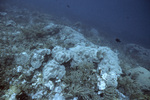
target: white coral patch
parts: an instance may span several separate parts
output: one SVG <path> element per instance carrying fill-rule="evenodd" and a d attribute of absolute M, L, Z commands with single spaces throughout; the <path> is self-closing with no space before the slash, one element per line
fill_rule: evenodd
<path fill-rule="evenodd" d="M 47 53 L 48 56 L 51 52 L 51 50 L 49 49 L 39 49 L 41 50 L 36 50 L 31 59 L 31 63 L 32 67 L 36 69 L 40 67 L 41 66 L 43 61 L 44 61 L 44 57 Z"/>
<path fill-rule="evenodd" d="M 52 53 L 53 58 L 60 64 L 65 63 L 63 62 L 68 62 L 72 57 L 71 53 L 67 50 L 64 48 L 57 46 L 53 48 Z"/>
<path fill-rule="evenodd" d="M 99 90 L 104 90 L 106 88 L 106 84 L 105 81 L 99 81 L 97 84 Z"/>
<path fill-rule="evenodd" d="M 45 80 L 49 80 L 51 78 L 56 78 L 61 79 L 65 74 L 66 73 L 65 68 L 63 65 L 59 65 L 59 63 L 54 60 L 49 61 L 44 67 L 43 70 L 43 77 Z"/>

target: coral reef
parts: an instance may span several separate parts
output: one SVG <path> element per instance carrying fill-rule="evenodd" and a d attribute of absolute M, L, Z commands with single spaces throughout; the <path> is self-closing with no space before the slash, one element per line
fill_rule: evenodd
<path fill-rule="evenodd" d="M 100 95 L 99 97 L 95 90 L 97 87 L 97 80 L 96 75 L 97 75 L 95 66 L 91 63 L 84 62 L 82 63 L 76 68 L 71 68 L 71 69 L 69 68 L 66 72 L 65 78 L 64 76 L 62 80 L 64 83 L 65 81 L 66 86 L 64 90 L 64 94 L 66 94 L 66 100 L 67 98 L 70 99 L 68 98 L 78 97 L 78 99 L 91 100 L 95 100 L 100 99 Z"/>
<path fill-rule="evenodd" d="M 119 85 L 118 83 L 118 88 L 123 94 L 127 96 L 132 100 L 149 100 L 150 98 L 149 94 L 144 94 L 141 90 L 139 85 L 136 81 L 132 80 L 129 76 L 124 76 L 126 77 L 120 77 L 118 81 Z"/>
<path fill-rule="evenodd" d="M 1 66 L 0 73 L 0 91 L 1 89 L 0 95 L 1 95 L 0 99 L 17 100 L 25 99 L 26 100 L 34 99 L 35 100 L 73 100 L 112 100 L 110 99 L 119 100 L 128 100 L 129 98 L 134 99 L 138 98 L 139 99 L 149 99 L 148 93 L 142 91 L 139 87 L 140 85 L 145 91 L 145 87 L 144 87 L 138 83 L 142 83 L 135 79 L 137 79 L 143 75 L 147 75 L 147 73 L 150 73 L 143 70 L 145 74 L 136 73 L 137 69 L 131 70 L 131 73 L 125 71 L 124 65 L 118 57 L 118 53 L 113 51 L 111 48 L 94 44 L 87 39 L 78 31 L 74 30 L 71 26 L 67 26 L 63 24 L 58 23 L 59 21 L 55 19 L 51 20 L 53 18 L 48 15 L 46 15 L 36 12 L 30 12 L 26 9 L 20 10 L 13 8 L 4 12 L 0 12 L 1 21 L 0 22 L 0 42 L 0 68 Z M 91 32 L 98 34 L 98 30 L 92 28 Z M 148 82 L 146 87 L 149 87 Z M 142 96 L 137 98 L 137 95 Z"/>
<path fill-rule="evenodd" d="M 129 70 L 128 70 L 127 74 L 131 76 L 131 79 L 135 80 L 139 85 L 141 89 L 141 90 L 150 91 L 150 83 L 149 85 L 150 81 L 150 72 L 146 69 L 142 67 L 135 67 L 137 68 L 133 68 Z"/>
<path fill-rule="evenodd" d="M 125 46 L 125 48 L 126 54 L 130 55 L 130 56 L 132 59 L 137 58 L 135 60 L 139 63 L 144 67 L 149 70 L 150 70 L 149 65 L 150 67 L 150 58 L 149 60 L 150 56 L 150 49 L 146 49 L 146 48 L 139 46 L 141 45 L 133 44 L 129 44 Z"/>

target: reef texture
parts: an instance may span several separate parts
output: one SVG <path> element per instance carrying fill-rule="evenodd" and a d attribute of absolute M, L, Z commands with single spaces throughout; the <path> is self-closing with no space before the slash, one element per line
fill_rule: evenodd
<path fill-rule="evenodd" d="M 110 47 L 96 45 L 89 41 L 79 32 L 75 30 L 71 27 L 58 23 L 59 21 L 55 20 L 55 22 L 52 17 L 48 15 L 41 14 L 37 12 L 30 12 L 26 9 L 20 10 L 14 8 L 8 9 L 4 12 L 0 12 L 0 28 L 1 32 L 0 45 L 1 72 L 1 90 L 4 90 L 1 93 L 1 99 L 12 100 L 66 100 L 102 100 L 104 99 L 109 100 L 111 97 L 114 100 L 123 100 L 128 98 L 117 89 L 118 83 L 118 79 L 122 73 L 122 70 L 120 66 L 120 62 L 118 58 L 118 54 L 109 48 Z M 134 77 L 139 69 L 134 69 L 130 71 L 133 77 Z M 138 73 L 138 77 L 143 77 L 149 73 L 145 71 L 143 75 Z M 144 89 L 150 87 L 148 83 L 145 83 L 145 85 L 140 87 Z"/>

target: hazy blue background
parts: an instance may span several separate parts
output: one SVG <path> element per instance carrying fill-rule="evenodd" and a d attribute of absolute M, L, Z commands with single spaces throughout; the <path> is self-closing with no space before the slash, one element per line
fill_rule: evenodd
<path fill-rule="evenodd" d="M 150 48 L 150 0 L 1 0 L 4 1 L 8 1 L 14 4 L 18 4 L 21 8 L 23 4 L 27 5 L 24 7 L 31 7 L 38 10 L 52 14 L 54 14 L 60 17 L 66 17 L 72 20 L 76 21 L 80 21 L 90 25 L 97 28 L 97 29 L 106 31 L 109 36 L 121 38 L 122 41 L 126 41 L 134 43 L 140 44 L 145 47 Z M 71 7 L 67 7 L 68 4 Z"/>

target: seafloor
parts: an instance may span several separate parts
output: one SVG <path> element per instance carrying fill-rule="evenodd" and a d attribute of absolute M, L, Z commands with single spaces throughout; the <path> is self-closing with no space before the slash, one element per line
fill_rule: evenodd
<path fill-rule="evenodd" d="M 25 9 L 19 9 L 15 7 L 12 7 L 0 12 L 0 99 L 3 100 L 150 100 L 150 50 L 138 45 L 134 44 L 129 44 L 118 41 L 105 35 L 105 33 L 92 27 L 87 26 L 80 22 L 73 23 L 65 18 L 60 18 L 60 19 L 55 16 Z"/>

